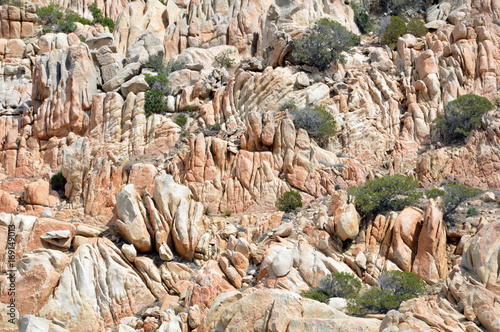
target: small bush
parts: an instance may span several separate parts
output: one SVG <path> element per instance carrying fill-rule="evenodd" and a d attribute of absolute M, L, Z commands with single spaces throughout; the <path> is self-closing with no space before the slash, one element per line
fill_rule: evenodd
<path fill-rule="evenodd" d="M 219 132 L 221 129 L 221 125 L 217 123 L 215 124 L 211 127 L 211 131 L 215 132 Z"/>
<path fill-rule="evenodd" d="M 232 215 L 233 213 L 231 210 L 227 209 L 226 211 L 225 209 L 224 215 L 228 217 Z"/>
<path fill-rule="evenodd" d="M 179 114 L 176 118 L 174 122 L 181 127 L 183 127 L 187 122 L 187 118 L 185 114 Z"/>
<path fill-rule="evenodd" d="M 166 98 L 162 92 L 154 89 L 151 89 L 145 92 L 145 109 L 146 117 L 156 113 L 161 113 L 167 111 L 167 103 Z"/>
<path fill-rule="evenodd" d="M 102 23 L 104 19 L 104 16 L 101 9 L 98 8 L 97 3 L 94 2 L 94 3 L 89 4 L 87 7 L 91 13 L 93 18 L 92 24 L 93 23 Z"/>
<path fill-rule="evenodd" d="M 233 52 L 232 50 L 224 50 L 224 51 L 214 57 L 214 60 L 217 62 L 220 67 L 228 68 L 232 67 L 235 63 L 235 60 L 230 56 L 234 53 Z"/>
<path fill-rule="evenodd" d="M 469 217 L 479 215 L 479 211 L 478 209 L 474 207 L 470 207 L 467 212 L 467 217 Z"/>
<path fill-rule="evenodd" d="M 161 113 L 167 111 L 167 102 L 165 96 L 171 94 L 171 88 L 168 76 L 173 72 L 184 68 L 185 66 L 184 62 L 174 60 L 170 60 L 165 64 L 159 59 L 155 59 L 148 62 L 145 66 L 157 72 L 157 75 L 145 74 L 145 78 L 150 88 L 145 94 L 145 112 L 147 116 L 156 113 Z"/>
<path fill-rule="evenodd" d="M 360 280 L 352 274 L 344 272 L 338 273 L 333 273 L 320 280 L 319 287 L 322 291 L 330 297 L 338 297 L 347 298 L 358 294 L 362 286 L 362 284 Z"/>
<path fill-rule="evenodd" d="M 348 299 L 347 306 L 348 311 L 355 313 L 367 312 L 382 313 L 386 313 L 391 310 L 395 310 L 399 308 L 400 304 L 396 299 L 393 293 L 388 290 L 384 290 L 377 287 L 372 287 L 361 295 L 361 296 Z"/>
<path fill-rule="evenodd" d="M 308 291 L 304 291 L 300 294 L 304 297 L 312 299 L 323 303 L 327 302 L 329 298 L 327 295 L 320 291 L 314 288 Z"/>
<path fill-rule="evenodd" d="M 471 199 L 481 194 L 483 191 L 480 189 L 465 185 L 461 184 L 449 184 L 444 187 L 445 191 L 445 195 L 443 196 L 444 210 L 444 216 L 447 217 L 457 209 L 459 205 L 466 201 Z"/>
<path fill-rule="evenodd" d="M 359 296 L 351 296 L 348 300 L 348 310 L 355 313 L 364 313 L 368 312 L 381 313 L 386 313 L 390 310 L 397 310 L 400 306 L 402 302 L 419 296 L 425 294 L 426 290 L 426 286 L 425 282 L 412 272 L 390 271 L 379 278 L 380 287 L 373 287 Z"/>
<path fill-rule="evenodd" d="M 40 7 L 36 9 L 36 13 L 41 24 L 45 26 L 45 27 L 54 25 L 61 19 L 62 19 L 64 14 L 60 7 L 56 4 L 52 3 L 47 6 L 44 7 Z"/>
<path fill-rule="evenodd" d="M 338 60 L 343 63 L 345 62 L 345 56 L 341 53 L 346 52 L 353 52 L 353 47 L 359 44 L 360 40 L 359 36 L 349 31 L 338 22 L 325 18 L 317 21 L 313 27 L 299 38 L 295 40 L 295 47 L 294 54 L 299 60 L 308 65 L 316 66 L 321 71 L 327 69 L 331 62 Z"/>
<path fill-rule="evenodd" d="M 388 271 L 388 272 L 380 276 L 378 280 L 381 289 L 391 291 L 395 296 L 395 297 L 400 303 L 409 299 L 415 297 L 425 294 L 427 287 L 426 283 L 419 277 L 414 273 L 410 272 L 396 271 Z"/>
<path fill-rule="evenodd" d="M 353 275 L 345 272 L 338 273 L 332 273 L 319 281 L 319 286 L 312 288 L 308 291 L 302 293 L 302 296 L 322 302 L 327 302 L 328 299 L 334 297 L 340 297 L 349 299 L 356 296 L 359 292 L 362 286 L 361 281 Z"/>
<path fill-rule="evenodd" d="M 418 201 L 422 194 L 418 192 L 419 182 L 409 177 L 397 174 L 392 176 L 387 175 L 381 178 L 377 178 L 366 181 L 363 185 L 356 187 L 352 187 L 348 189 L 348 193 L 355 197 L 355 205 L 360 213 L 366 215 L 374 215 L 382 212 L 394 210 L 400 210 L 409 205 L 413 204 Z"/>
<path fill-rule="evenodd" d="M 447 104 L 444 109 L 444 117 L 439 117 L 434 120 L 434 128 L 441 132 L 446 132 L 451 138 L 458 139 L 462 139 L 470 135 L 471 131 L 479 129 L 481 125 L 481 119 L 484 114 L 496 108 L 487 98 L 471 94 L 461 96 Z"/>
<path fill-rule="evenodd" d="M 153 74 L 146 73 L 145 75 L 145 79 L 148 84 L 150 89 L 156 90 L 162 93 L 163 94 L 169 94 L 171 93 L 171 89 L 168 78 L 163 74 L 151 75 Z"/>
<path fill-rule="evenodd" d="M 424 22 L 418 19 L 411 19 L 407 27 L 407 33 L 411 34 L 417 37 L 421 37 L 425 36 L 428 32 L 428 30 L 425 26 Z"/>
<path fill-rule="evenodd" d="M 53 190 L 57 191 L 64 190 L 65 186 L 65 185 L 67 182 L 65 178 L 62 173 L 62 171 L 58 171 L 57 173 L 52 176 L 50 183 L 52 187 Z"/>
<path fill-rule="evenodd" d="M 369 33 L 372 29 L 372 23 L 368 14 L 362 4 L 351 2 L 350 5 L 354 12 L 354 20 L 356 24 L 363 33 Z"/>
<path fill-rule="evenodd" d="M 290 99 L 281 105 L 280 110 L 280 111 L 285 112 L 290 112 L 290 113 L 295 111 L 298 109 L 294 101 L 295 100 Z"/>
<path fill-rule="evenodd" d="M 107 17 L 103 19 L 102 25 L 108 27 L 110 32 L 112 33 L 114 30 L 115 24 L 113 20 L 111 18 Z"/>
<path fill-rule="evenodd" d="M 73 21 L 65 20 L 60 20 L 57 24 L 55 28 L 55 32 L 58 33 L 60 32 L 68 34 L 72 32 L 76 29 L 76 26 L 74 22 Z"/>
<path fill-rule="evenodd" d="M 390 46 L 390 47 L 394 47 L 399 37 L 407 33 L 407 28 L 406 24 L 403 19 L 396 16 L 391 16 L 389 23 L 382 29 L 381 42 Z"/>
<path fill-rule="evenodd" d="M 301 128 L 306 130 L 311 138 L 315 139 L 320 146 L 326 147 L 330 138 L 336 134 L 336 123 L 334 117 L 328 112 L 324 106 L 317 106 L 312 108 L 292 109 L 288 112 L 293 116 L 296 127 Z"/>
<path fill-rule="evenodd" d="M 445 191 L 438 189 L 430 189 L 425 191 L 425 194 L 428 199 L 435 199 L 438 197 L 444 197 L 445 193 L 446 195 Z"/>
<path fill-rule="evenodd" d="M 43 26 L 42 33 L 57 32 L 69 33 L 73 32 L 76 28 L 75 21 L 84 24 L 90 24 L 89 20 L 82 17 L 77 13 L 73 11 L 68 9 L 64 10 L 55 3 L 52 3 L 47 6 L 37 8 L 36 12 L 39 18 L 40 22 Z"/>
<path fill-rule="evenodd" d="M 293 190 L 289 190 L 284 193 L 280 196 L 276 202 L 276 206 L 280 211 L 289 212 L 297 209 L 302 207 L 302 200 L 301 196 L 298 192 Z"/>
<path fill-rule="evenodd" d="M 99 23 L 103 26 L 107 26 L 111 32 L 115 31 L 114 30 L 115 24 L 113 20 L 112 19 L 108 17 L 104 17 L 102 10 L 98 8 L 96 3 L 93 3 L 88 5 L 88 9 L 92 14 L 93 19 L 92 23 Z"/>
<path fill-rule="evenodd" d="M 0 0 L 0 6 L 2 5 L 6 5 L 13 6 L 21 8 L 24 7 L 24 2 L 19 0 Z"/>

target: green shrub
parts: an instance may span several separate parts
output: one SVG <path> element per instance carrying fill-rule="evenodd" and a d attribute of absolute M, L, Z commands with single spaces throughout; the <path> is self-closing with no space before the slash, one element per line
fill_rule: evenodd
<path fill-rule="evenodd" d="M 360 213 L 366 215 L 374 215 L 382 212 L 394 210 L 400 210 L 409 205 L 413 204 L 418 201 L 422 194 L 418 192 L 419 182 L 409 177 L 398 174 L 392 176 L 388 175 L 383 177 L 366 181 L 365 184 L 355 187 L 348 188 L 348 193 L 355 197 L 355 205 Z"/>
<path fill-rule="evenodd" d="M 304 291 L 300 294 L 304 297 L 312 299 L 323 303 L 327 302 L 329 298 L 327 295 L 320 291 L 315 288 L 313 288 L 307 291 Z"/>
<path fill-rule="evenodd" d="M 43 7 L 40 7 L 36 9 L 36 13 L 41 24 L 46 27 L 50 26 L 54 26 L 61 19 L 62 19 L 64 14 L 60 7 L 56 4 L 52 3 L 47 6 Z"/>
<path fill-rule="evenodd" d="M 451 214 L 457 209 L 459 205 L 466 201 L 471 199 L 476 196 L 480 195 L 483 191 L 480 189 L 465 185 L 461 184 L 449 184 L 444 187 L 446 193 L 443 197 L 444 211 L 444 215 L 445 217 Z"/>
<path fill-rule="evenodd" d="M 100 10 L 95 2 L 90 4 L 87 7 L 91 13 L 93 18 L 92 24 L 93 23 L 102 23 L 104 19 L 104 16 L 101 9 Z"/>
<path fill-rule="evenodd" d="M 434 128 L 442 132 L 446 132 L 452 138 L 457 139 L 461 139 L 469 136 L 472 130 L 479 129 L 481 125 L 481 117 L 489 111 L 495 109 L 495 107 L 487 98 L 471 94 L 461 96 L 447 104 L 444 109 L 444 117 L 439 117 L 434 120 Z"/>
<path fill-rule="evenodd" d="M 55 3 L 52 3 L 47 6 L 37 8 L 36 12 L 39 18 L 40 22 L 43 26 L 42 33 L 57 32 L 69 33 L 73 32 L 76 28 L 75 21 L 84 24 L 90 24 L 89 20 L 82 17 L 77 13 L 71 10 L 67 9 L 64 10 Z"/>
<path fill-rule="evenodd" d="M 226 49 L 219 54 L 214 57 L 214 60 L 217 62 L 220 67 L 230 68 L 231 67 L 235 64 L 235 60 L 230 56 L 234 53 L 232 52 L 234 51 Z"/>
<path fill-rule="evenodd" d="M 409 299 L 415 297 L 425 294 L 427 287 L 426 283 L 419 277 L 415 273 L 411 272 L 397 271 L 389 271 L 379 277 L 378 280 L 381 289 L 391 291 L 395 296 L 395 297 L 400 303 Z"/>
<path fill-rule="evenodd" d="M 218 132 L 221 130 L 221 125 L 217 123 L 215 124 L 211 127 L 211 131 Z"/>
<path fill-rule="evenodd" d="M 92 15 L 93 19 L 92 23 L 99 23 L 103 26 L 107 26 L 109 28 L 110 32 L 113 32 L 115 25 L 114 21 L 111 18 L 105 17 L 101 9 L 98 8 L 96 3 L 88 4 L 88 8 Z"/>
<path fill-rule="evenodd" d="M 425 26 L 424 22 L 418 19 L 411 19 L 407 27 L 407 33 L 411 34 L 417 37 L 421 37 L 425 36 L 428 32 L 428 30 Z"/>
<path fill-rule="evenodd" d="M 379 278 L 380 287 L 373 287 L 359 296 L 351 296 L 348 300 L 348 310 L 355 313 L 364 313 L 368 312 L 381 313 L 386 313 L 390 310 L 397 310 L 400 306 L 402 302 L 419 296 L 425 294 L 426 290 L 426 283 L 412 272 L 390 271 Z"/>
<path fill-rule="evenodd" d="M 148 62 L 145 66 L 157 72 L 157 75 L 145 74 L 145 78 L 150 88 L 145 94 L 145 112 L 148 117 L 150 114 L 165 112 L 167 109 L 167 102 L 165 96 L 171 94 L 171 88 L 168 76 L 173 72 L 184 68 L 186 66 L 183 62 L 170 59 L 165 65 L 161 59 L 155 59 Z"/>
<path fill-rule="evenodd" d="M 479 215 L 479 211 L 478 209 L 474 207 L 470 207 L 467 212 L 467 217 L 469 217 Z"/>
<path fill-rule="evenodd" d="M 176 118 L 174 122 L 181 127 L 183 127 L 187 122 L 187 118 L 185 114 L 179 114 Z"/>
<path fill-rule="evenodd" d="M 302 200 L 301 196 L 298 192 L 293 190 L 289 190 L 284 193 L 280 196 L 276 202 L 276 206 L 280 211 L 289 212 L 301 207 L 302 207 Z"/>
<path fill-rule="evenodd" d="M 58 171 L 57 173 L 52 176 L 50 183 L 52 187 L 53 190 L 57 191 L 64 190 L 65 186 L 65 185 L 67 182 L 65 178 L 62 173 L 62 171 Z"/>
<path fill-rule="evenodd" d="M 403 19 L 396 16 L 391 16 L 389 23 L 382 29 L 381 42 L 386 44 L 391 47 L 395 47 L 395 45 L 399 37 L 407 33 L 407 28 L 406 24 Z"/>
<path fill-rule="evenodd" d="M 358 294 L 362 286 L 361 281 L 357 277 L 352 274 L 345 272 L 341 272 L 339 273 L 333 273 L 320 280 L 319 285 L 319 289 L 329 297 L 337 297 L 348 298 L 354 296 Z"/>
<path fill-rule="evenodd" d="M 111 18 L 107 17 L 103 19 L 102 25 L 108 27 L 111 33 L 114 31 L 115 24 L 113 20 Z"/>
<path fill-rule="evenodd" d="M 297 110 L 298 109 L 294 101 L 295 100 L 290 99 L 281 105 L 280 110 L 280 111 L 285 112 L 293 112 Z"/>
<path fill-rule="evenodd" d="M 74 22 L 78 22 L 85 25 L 90 25 L 91 23 L 91 21 L 82 17 L 77 13 L 71 10 L 67 9 L 66 8 L 64 16 L 64 20 Z"/>
<path fill-rule="evenodd" d="M 158 73 L 157 75 L 153 75 L 148 73 L 145 74 L 145 79 L 148 84 L 150 89 L 156 90 L 162 93 L 163 94 L 169 94 L 171 93 L 171 89 L 168 78 L 163 74 Z"/>
<path fill-rule="evenodd" d="M 372 287 L 361 295 L 361 296 L 348 299 L 347 304 L 347 308 L 349 312 L 356 313 L 367 312 L 382 313 L 386 313 L 391 310 L 395 310 L 399 308 L 400 304 L 396 299 L 393 293 L 388 290 L 384 290 L 377 287 Z"/>
<path fill-rule="evenodd" d="M 372 29 L 372 23 L 368 14 L 362 4 L 351 2 L 350 5 L 354 12 L 354 20 L 356 24 L 363 33 L 369 33 Z"/>
<path fill-rule="evenodd" d="M 326 147 L 330 138 L 336 134 L 336 123 L 334 117 L 328 112 L 324 106 L 316 106 L 312 108 L 307 107 L 302 109 L 292 109 L 289 111 L 294 119 L 295 126 L 306 130 L 311 138 L 315 139 L 320 146 Z"/>
<path fill-rule="evenodd" d="M 232 215 L 233 213 L 231 210 L 227 209 L 226 209 L 224 213 L 224 215 L 228 217 Z"/>
<path fill-rule="evenodd" d="M 341 272 L 339 273 L 333 273 L 320 280 L 319 286 L 312 288 L 306 292 L 302 292 L 302 296 L 322 302 L 327 302 L 328 299 L 334 297 L 340 297 L 349 299 L 357 296 L 362 286 L 361 281 L 353 275 L 345 272 Z"/>
<path fill-rule="evenodd" d="M 162 92 L 154 89 L 151 89 L 145 92 L 145 109 L 146 117 L 156 113 L 161 113 L 167 111 L 167 103 L 166 98 Z"/>
<path fill-rule="evenodd" d="M 13 6 L 21 8 L 24 7 L 24 2 L 19 0 L 0 0 L 0 6 L 2 5 L 6 5 Z"/>
<path fill-rule="evenodd" d="M 76 29 L 76 26 L 74 22 L 73 21 L 65 20 L 61 20 L 56 24 L 55 28 L 55 32 L 58 33 L 60 32 L 68 34 L 72 32 Z"/>
<path fill-rule="evenodd" d="M 360 40 L 359 36 L 349 31 L 338 22 L 325 18 L 317 21 L 313 27 L 299 38 L 295 40 L 295 48 L 294 53 L 299 60 L 308 65 L 316 66 L 321 71 L 327 69 L 331 62 L 338 60 L 343 63 L 345 62 L 345 57 L 341 52 L 353 52 L 353 47 L 359 44 Z"/>
<path fill-rule="evenodd" d="M 428 199 L 435 199 L 438 197 L 444 197 L 445 193 L 446 195 L 445 191 L 441 190 L 436 188 L 437 189 L 430 189 L 425 191 L 425 194 Z"/>

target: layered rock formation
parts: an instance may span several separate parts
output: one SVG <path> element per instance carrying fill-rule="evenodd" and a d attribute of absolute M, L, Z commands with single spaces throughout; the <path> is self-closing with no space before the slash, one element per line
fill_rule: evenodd
<path fill-rule="evenodd" d="M 497 99 L 500 29 L 495 21 L 499 15 L 497 2 L 475 0 L 460 6 L 444 2 L 427 7 L 426 19 L 431 31 L 420 39 L 408 34 L 400 37 L 394 50 L 381 46 L 368 34 L 343 63 L 335 62 L 324 72 L 297 62 L 293 55 L 294 41 L 319 18 L 331 18 L 359 34 L 352 8 L 346 1 L 169 1 L 97 2 L 97 6 L 117 24 L 112 35 L 106 27 L 77 25 L 75 32 L 40 34 L 34 5 L 0 7 L 0 228 L 2 273 L 0 277 L 0 330 L 5 331 L 253 331 L 393 331 L 414 330 L 465 331 L 498 330 L 500 285 L 498 280 L 499 224 L 496 189 L 500 182 L 498 111 L 494 110 L 482 117 L 481 127 L 460 144 L 450 144 L 436 134 L 431 125 L 450 101 L 468 92 Z M 299 295 L 316 286 L 331 273 L 345 272 L 363 281 L 363 291 L 378 284 L 378 277 L 392 270 L 413 272 L 430 285 L 429 294 L 404 302 L 399 309 L 384 314 L 361 317 L 348 316 L 344 301 L 331 300 L 329 305 Z M 422 187 L 439 187 L 443 181 L 463 183 L 491 191 L 458 207 L 454 224 L 444 216 L 442 199 L 422 199 L 417 205 L 372 216 L 360 215 L 345 189 L 388 174 L 404 174 L 419 180 Z M 323 106 L 336 120 L 336 133 L 322 146 L 281 106 L 292 100 L 299 109 Z M 167 71 L 170 90 L 164 97 L 164 110 L 154 115 L 146 111 L 153 67 L 162 61 L 173 67 L 182 62 L 184 69 Z M 276 200 L 287 190 L 299 191 L 304 207 L 288 214 L 276 210 Z M 57 3 L 91 19 L 87 1 L 61 1 Z M 16 281 L 15 310 L 7 306 L 13 300 L 9 290 L 13 277 Z M 223 56 L 235 64 L 224 66 Z"/>

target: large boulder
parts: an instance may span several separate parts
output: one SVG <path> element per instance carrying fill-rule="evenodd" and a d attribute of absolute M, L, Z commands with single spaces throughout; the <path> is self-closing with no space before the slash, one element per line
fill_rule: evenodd
<path fill-rule="evenodd" d="M 500 221 L 496 221 L 487 224 L 482 227 L 477 234 L 472 237 L 468 246 L 463 255 L 461 266 L 464 270 L 476 276 L 488 289 L 500 295 Z"/>
<path fill-rule="evenodd" d="M 190 189 L 182 185 L 176 183 L 171 175 L 161 175 L 156 178 L 154 187 L 153 198 L 157 208 L 171 226 L 172 237 L 175 249 L 179 255 L 186 259 L 191 260 L 194 258 L 195 250 L 201 235 L 204 231 L 203 222 L 204 214 L 203 216 L 204 209 L 202 204 L 194 200 Z"/>
<path fill-rule="evenodd" d="M 105 238 L 95 238 L 80 246 L 75 252 L 70 263 L 61 275 L 58 287 L 51 293 L 50 297 L 39 313 L 41 317 L 53 319 L 63 322 L 70 331 L 81 331 L 83 326 L 86 331 L 100 331 L 117 326 L 121 318 L 135 315 L 141 310 L 154 303 L 155 298 L 142 279 L 137 273 L 127 262 L 119 250 L 112 242 Z"/>
<path fill-rule="evenodd" d="M 140 252 L 149 252 L 152 248 L 152 241 L 149 233 L 147 224 L 149 223 L 145 207 L 139 194 L 137 193 L 133 184 L 129 184 L 123 188 L 117 198 L 115 217 L 115 223 L 119 230 L 120 234 Z"/>

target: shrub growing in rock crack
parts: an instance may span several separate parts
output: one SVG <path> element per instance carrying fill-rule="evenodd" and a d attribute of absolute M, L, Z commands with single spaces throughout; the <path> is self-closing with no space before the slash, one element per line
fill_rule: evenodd
<path fill-rule="evenodd" d="M 391 16 L 388 24 L 380 28 L 380 34 L 381 32 L 380 38 L 382 43 L 386 44 L 390 47 L 394 48 L 399 37 L 407 33 L 407 26 L 404 20 L 396 16 Z"/>
<path fill-rule="evenodd" d="M 361 281 L 357 277 L 352 274 L 344 272 L 340 272 L 338 273 L 332 273 L 319 281 L 319 286 L 311 288 L 310 290 L 302 293 L 302 296 L 322 302 L 327 302 L 328 299 L 334 297 L 349 298 L 357 296 L 362 286 Z"/>
<path fill-rule="evenodd" d="M 62 173 L 62 171 L 58 171 L 57 173 L 52 176 L 50 183 L 52 187 L 53 190 L 57 191 L 64 190 L 66 182 L 67 182 L 65 178 Z"/>
<path fill-rule="evenodd" d="M 321 71 L 327 69 L 331 62 L 338 60 L 343 63 L 345 59 L 343 52 L 353 53 L 353 47 L 359 44 L 360 40 L 359 36 L 349 31 L 338 22 L 325 18 L 317 21 L 311 29 L 305 33 L 298 39 L 294 40 L 295 46 L 294 54 L 299 60 L 308 65 L 315 66 Z"/>
<path fill-rule="evenodd" d="M 323 147 L 326 147 L 330 138 L 336 134 L 336 123 L 334 118 L 327 109 L 323 106 L 308 107 L 299 109 L 290 106 L 289 113 L 293 116 L 296 127 L 301 128 L 306 130 L 311 138 L 315 139 L 318 144 Z"/>
<path fill-rule="evenodd" d="M 417 191 L 419 184 L 418 180 L 405 176 L 397 174 L 392 176 L 388 175 L 378 178 L 366 181 L 365 184 L 347 189 L 349 194 L 355 197 L 355 205 L 360 213 L 366 215 L 376 215 L 377 213 L 394 210 L 400 210 L 409 205 L 416 203 L 423 194 Z"/>
<path fill-rule="evenodd" d="M 281 211 L 287 212 L 287 213 L 297 209 L 298 208 L 302 207 L 302 200 L 301 196 L 298 192 L 293 190 L 289 190 L 281 195 L 276 202 L 276 207 Z"/>
<path fill-rule="evenodd" d="M 415 274 L 411 272 L 395 271 L 390 271 L 378 278 L 380 287 L 373 287 L 359 296 L 353 296 L 349 298 L 347 307 L 350 312 L 357 313 L 386 313 L 391 310 L 397 310 L 400 306 L 402 302 L 425 294 L 427 289 L 426 283 Z"/>
<path fill-rule="evenodd" d="M 368 14 L 366 10 L 363 5 L 363 4 L 351 2 L 350 5 L 354 12 L 354 20 L 356 24 L 363 33 L 369 33 L 372 29 L 372 23 Z"/>
<path fill-rule="evenodd" d="M 461 96 L 447 104 L 444 109 L 444 116 L 436 118 L 433 123 L 435 129 L 442 133 L 448 134 L 453 139 L 462 139 L 470 135 L 471 131 L 479 129 L 481 125 L 481 119 L 483 115 L 496 108 L 487 98 L 471 94 Z"/>

